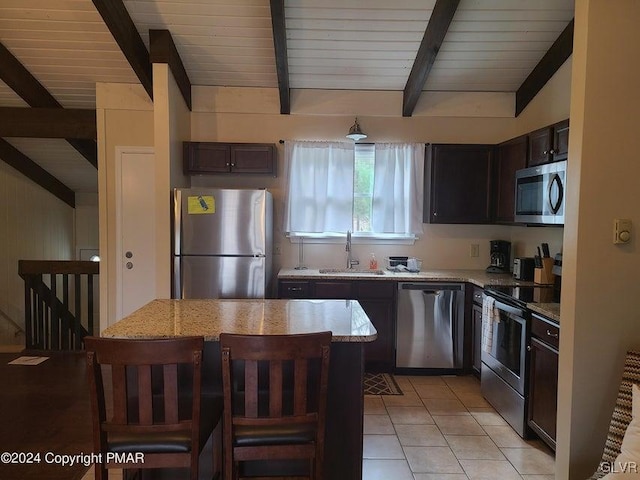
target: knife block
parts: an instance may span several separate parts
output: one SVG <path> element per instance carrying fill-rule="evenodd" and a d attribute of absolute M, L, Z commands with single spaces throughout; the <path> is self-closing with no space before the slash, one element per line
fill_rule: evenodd
<path fill-rule="evenodd" d="M 554 263 L 554 259 L 547 257 L 541 258 L 543 266 L 542 268 L 535 268 L 534 273 L 534 283 L 541 284 L 553 284 L 555 280 L 555 276 L 552 271 Z"/>

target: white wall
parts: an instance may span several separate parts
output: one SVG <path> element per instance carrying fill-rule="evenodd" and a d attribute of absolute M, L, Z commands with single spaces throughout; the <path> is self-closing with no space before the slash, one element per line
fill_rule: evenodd
<path fill-rule="evenodd" d="M 117 146 L 140 146 L 153 147 L 154 139 L 154 119 L 153 104 L 144 89 L 139 85 L 115 84 L 96 84 L 96 104 L 98 143 L 98 171 L 100 243 L 101 262 L 100 303 L 100 313 L 101 329 L 106 328 L 116 317 L 116 244 L 115 152 Z"/>
<path fill-rule="evenodd" d="M 172 188 L 189 186 L 189 178 L 184 176 L 182 169 L 182 142 L 190 140 L 190 113 L 167 64 L 153 64 L 154 90 L 154 143 L 156 167 L 156 203 L 158 207 L 156 214 L 156 290 L 157 298 L 171 298 L 171 210 L 170 193 Z"/>
<path fill-rule="evenodd" d="M 80 250 L 99 250 L 99 220 L 98 197 L 98 193 L 76 193 L 75 197 L 76 203 L 74 214 L 75 238 L 75 259 L 80 261 Z"/>
<path fill-rule="evenodd" d="M 24 282 L 18 275 L 18 260 L 24 259 L 35 260 L 70 260 L 74 258 L 74 210 L 66 204 L 0 160 L 0 310 L 24 328 Z M 0 315 L 0 344 L 24 344 L 24 336 L 15 336 L 16 328 Z"/>
<path fill-rule="evenodd" d="M 567 213 L 564 235 L 564 253 L 561 322 L 557 464 L 556 478 L 575 480 L 590 477 L 600 457 L 621 375 L 625 350 L 640 348 L 640 294 L 638 241 L 635 237 L 628 245 L 613 245 L 612 240 L 613 218 L 628 218 L 634 220 L 636 238 L 640 220 L 640 192 L 638 188 L 640 137 L 635 119 L 640 108 L 640 64 L 635 60 L 640 39 L 640 3 L 636 0 L 578 0 L 576 6 L 571 101 L 571 132 L 569 142 L 569 171 Z"/>
<path fill-rule="evenodd" d="M 424 92 L 412 118 L 401 117 L 402 92 L 373 92 L 292 90 L 292 115 L 280 115 L 277 89 L 265 89 L 218 87 L 194 87 L 191 140 L 196 141 L 226 141 L 275 143 L 278 148 L 278 177 L 245 176 L 192 176 L 191 185 L 227 188 L 267 188 L 274 196 L 274 242 L 281 247 L 282 255 L 274 257 L 274 272 L 281 267 L 294 267 L 298 261 L 298 246 L 290 243 L 282 233 L 285 184 L 284 147 L 277 142 L 281 139 L 327 140 L 347 141 L 344 137 L 356 116 L 371 142 L 497 143 L 568 117 L 571 65 L 569 59 L 518 118 L 513 118 L 515 106 L 513 94 Z M 354 245 L 354 253 L 364 261 L 372 251 L 381 259 L 391 254 L 413 255 L 423 259 L 423 268 L 483 269 L 489 264 L 489 240 L 496 239 L 514 241 L 514 254 L 532 256 L 535 252 L 535 246 L 544 241 L 550 244 L 552 252 L 560 252 L 562 245 L 562 228 L 539 228 L 463 225 L 425 225 L 423 237 L 413 246 Z M 305 263 L 315 267 L 340 267 L 345 261 L 344 248 L 340 245 L 305 244 Z M 480 257 L 470 257 L 470 244 L 480 244 Z"/>

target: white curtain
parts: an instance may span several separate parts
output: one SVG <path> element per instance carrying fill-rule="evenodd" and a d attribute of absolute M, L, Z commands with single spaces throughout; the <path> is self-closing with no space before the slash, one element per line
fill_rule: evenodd
<path fill-rule="evenodd" d="M 285 209 L 284 228 L 286 232 L 301 233 L 345 232 L 352 229 L 354 147 L 354 143 L 286 141 L 285 146 L 285 153 L 288 176 L 287 199 Z"/>
<path fill-rule="evenodd" d="M 403 234 L 409 235 L 423 233 L 422 224 L 423 180 L 425 144 L 375 144 L 375 158 L 372 224 L 374 233 Z"/>

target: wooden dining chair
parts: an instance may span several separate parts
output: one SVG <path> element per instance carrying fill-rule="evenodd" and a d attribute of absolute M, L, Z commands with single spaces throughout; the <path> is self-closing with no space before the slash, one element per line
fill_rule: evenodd
<path fill-rule="evenodd" d="M 309 479 L 322 480 L 328 374 L 330 355 L 331 331 L 311 334 L 291 335 L 245 335 L 221 334 L 220 341 L 222 364 L 224 407 L 223 435 L 225 480 L 234 480 L 239 477 L 244 462 L 260 460 L 267 464 L 284 460 L 307 460 Z"/>
<path fill-rule="evenodd" d="M 108 479 L 107 469 L 190 468 L 190 480 L 197 480 L 199 472 L 199 454 L 222 416 L 222 400 L 219 396 L 202 398 L 201 388 L 203 337 L 190 337 L 150 340 L 129 340 L 87 337 L 85 342 L 92 411 L 94 453 L 102 453 L 103 461 L 95 464 L 95 479 Z M 144 454 L 144 463 L 134 461 L 140 456 Z"/>

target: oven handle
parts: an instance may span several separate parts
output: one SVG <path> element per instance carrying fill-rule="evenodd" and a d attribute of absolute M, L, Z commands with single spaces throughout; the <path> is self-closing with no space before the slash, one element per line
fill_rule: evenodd
<path fill-rule="evenodd" d="M 521 318 L 524 318 L 524 310 L 510 306 L 497 300 L 495 300 L 495 304 L 494 302 L 495 307 L 501 310 Z"/>

